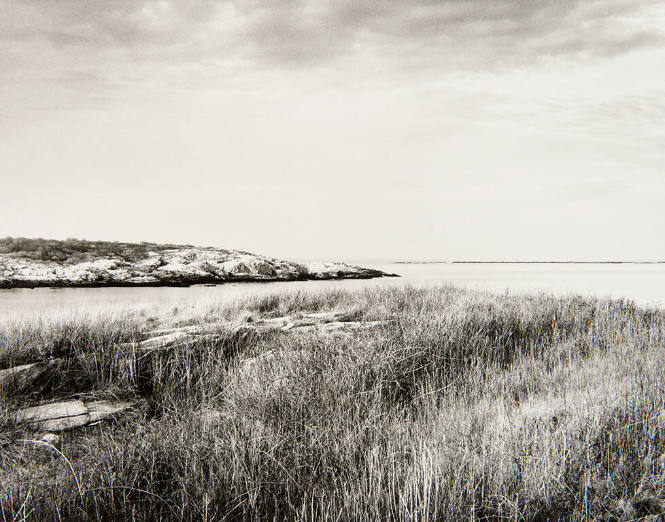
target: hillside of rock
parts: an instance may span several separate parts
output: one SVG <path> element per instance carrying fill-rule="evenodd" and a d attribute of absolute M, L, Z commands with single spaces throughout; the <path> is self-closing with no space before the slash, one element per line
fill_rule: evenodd
<path fill-rule="evenodd" d="M 0 288 L 35 287 L 41 286 L 58 287 L 108 286 L 184 286 L 196 284 L 215 284 L 234 281 L 283 281 L 329 279 L 362 279 L 391 276 L 379 270 L 364 268 L 344 263 L 318 263 L 301 264 L 249 253 L 212 248 L 180 247 L 155 251 L 148 251 L 139 259 L 129 259 L 120 255 L 109 254 L 81 262 L 68 263 L 46 259 L 34 259 L 24 256 L 20 252 L 0 253 Z"/>

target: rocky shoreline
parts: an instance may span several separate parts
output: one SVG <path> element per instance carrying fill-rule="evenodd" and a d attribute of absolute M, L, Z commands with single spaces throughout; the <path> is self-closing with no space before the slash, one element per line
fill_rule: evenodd
<path fill-rule="evenodd" d="M 373 269 L 342 263 L 315 263 L 301 264 L 244 252 L 210 248 L 188 247 L 149 252 L 141 259 L 132 261 L 116 256 L 105 256 L 89 261 L 68 264 L 59 262 L 28 259 L 16 254 L 0 254 L 0 289 L 48 287 L 123 287 L 188 286 L 200 284 L 220 284 L 230 282 L 260 282 L 350 279 L 364 279 L 399 276 Z"/>

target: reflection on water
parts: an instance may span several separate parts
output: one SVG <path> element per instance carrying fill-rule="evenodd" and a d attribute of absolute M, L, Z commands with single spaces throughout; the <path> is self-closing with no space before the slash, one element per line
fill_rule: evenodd
<path fill-rule="evenodd" d="M 227 302 L 243 296 L 302 291 L 314 292 L 330 289 L 353 289 L 410 285 L 420 287 L 427 287 L 449 284 L 500 292 L 547 292 L 561 295 L 570 293 L 630 299 L 645 305 L 665 306 L 665 264 L 441 264 L 384 264 L 371 266 L 389 272 L 401 274 L 402 278 L 391 278 L 366 280 L 318 281 L 263 283 L 234 283 L 209 286 L 146 288 L 130 288 L 26 289 L 0 290 L 0 316 L 27 315 L 58 311 L 140 308 L 147 307 L 167 308 L 202 303 Z"/>

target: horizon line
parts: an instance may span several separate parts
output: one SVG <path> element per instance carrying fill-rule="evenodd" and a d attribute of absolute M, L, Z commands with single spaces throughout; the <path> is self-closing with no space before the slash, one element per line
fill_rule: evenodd
<path fill-rule="evenodd" d="M 424 261 L 403 260 L 399 261 L 393 261 L 394 264 L 665 264 L 665 260 L 649 261 L 604 260 L 569 260 L 565 261 L 559 260 L 538 260 L 534 261 L 514 260 L 490 260 L 428 260 Z"/>

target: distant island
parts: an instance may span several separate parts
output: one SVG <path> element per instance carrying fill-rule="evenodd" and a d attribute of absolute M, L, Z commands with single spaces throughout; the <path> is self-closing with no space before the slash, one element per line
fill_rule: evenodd
<path fill-rule="evenodd" d="M 292 281 L 338 279 L 364 279 L 397 276 L 378 270 L 334 262 L 296 263 L 241 251 L 188 245 L 91 241 L 77 239 L 55 240 L 6 237 L 0 240 L 0 288 L 135 286 L 187 286 L 197 284 L 214 284 L 243 281 Z"/>

